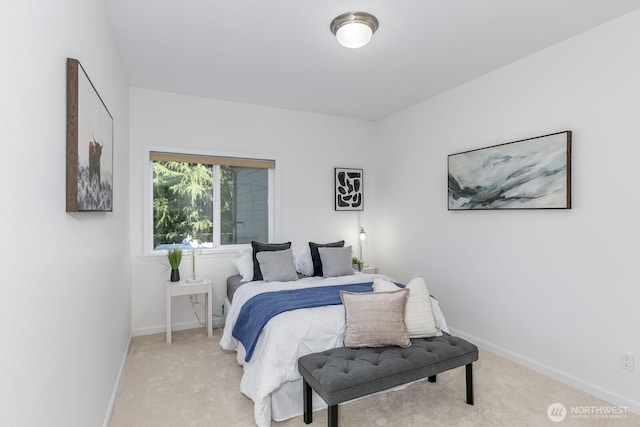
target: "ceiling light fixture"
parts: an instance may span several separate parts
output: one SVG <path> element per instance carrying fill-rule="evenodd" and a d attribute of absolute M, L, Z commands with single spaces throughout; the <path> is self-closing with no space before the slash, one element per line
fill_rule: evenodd
<path fill-rule="evenodd" d="M 349 48 L 360 48 L 368 43 L 377 29 L 379 24 L 376 17 L 366 12 L 348 12 L 338 16 L 331 21 L 330 28 L 331 32 L 335 35 L 338 42 L 343 46 Z"/>

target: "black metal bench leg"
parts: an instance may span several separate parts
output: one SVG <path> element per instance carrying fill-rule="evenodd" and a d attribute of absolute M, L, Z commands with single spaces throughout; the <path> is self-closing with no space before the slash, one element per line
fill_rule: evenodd
<path fill-rule="evenodd" d="M 472 405 L 474 405 L 473 390 L 473 381 L 472 368 L 472 364 L 467 364 L 466 367 L 466 394 L 467 404 Z"/>
<path fill-rule="evenodd" d="M 436 381 L 436 375 L 434 375 L 429 377 L 428 376 L 428 381 L 432 383 L 435 383 Z"/>
<path fill-rule="evenodd" d="M 328 427 L 338 427 L 338 406 L 337 404 L 328 407 Z"/>
<path fill-rule="evenodd" d="M 312 390 L 311 386 L 307 382 L 307 381 L 303 379 L 303 419 L 305 424 L 309 424 L 312 423 Z"/>

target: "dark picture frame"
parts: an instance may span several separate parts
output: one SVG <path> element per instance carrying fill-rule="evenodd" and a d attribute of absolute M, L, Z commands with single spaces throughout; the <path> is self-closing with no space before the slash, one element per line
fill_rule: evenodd
<path fill-rule="evenodd" d="M 509 209 L 571 209 L 571 153 L 572 131 L 565 131 L 454 154 L 448 155 L 448 210 Z"/>
<path fill-rule="evenodd" d="M 67 124 L 66 147 L 66 212 L 109 211 L 113 211 L 113 118 L 78 59 L 67 58 Z"/>
<path fill-rule="evenodd" d="M 335 168 L 334 173 L 335 192 L 334 201 L 335 211 L 364 211 L 363 197 L 364 193 L 363 188 L 363 169 L 347 168 Z"/>

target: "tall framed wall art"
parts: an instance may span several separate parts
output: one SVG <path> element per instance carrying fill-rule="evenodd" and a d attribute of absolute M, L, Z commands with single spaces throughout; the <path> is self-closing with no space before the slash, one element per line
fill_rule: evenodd
<path fill-rule="evenodd" d="M 79 61 L 72 58 L 67 58 L 67 127 L 66 150 L 66 212 L 104 211 L 111 212 L 113 208 L 113 118 Z"/>

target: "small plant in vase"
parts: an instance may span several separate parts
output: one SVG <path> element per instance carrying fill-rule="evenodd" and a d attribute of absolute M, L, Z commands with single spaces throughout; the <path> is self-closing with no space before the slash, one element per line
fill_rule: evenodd
<path fill-rule="evenodd" d="M 362 271 L 363 262 L 359 259 L 356 257 L 352 257 L 352 265 L 353 269 L 358 271 Z"/>
<path fill-rule="evenodd" d="M 182 249 L 178 248 L 173 249 L 168 249 L 168 258 L 171 269 L 171 274 L 170 278 L 171 282 L 176 282 L 180 281 L 180 277 L 178 268 L 180 264 L 182 257 Z"/>

